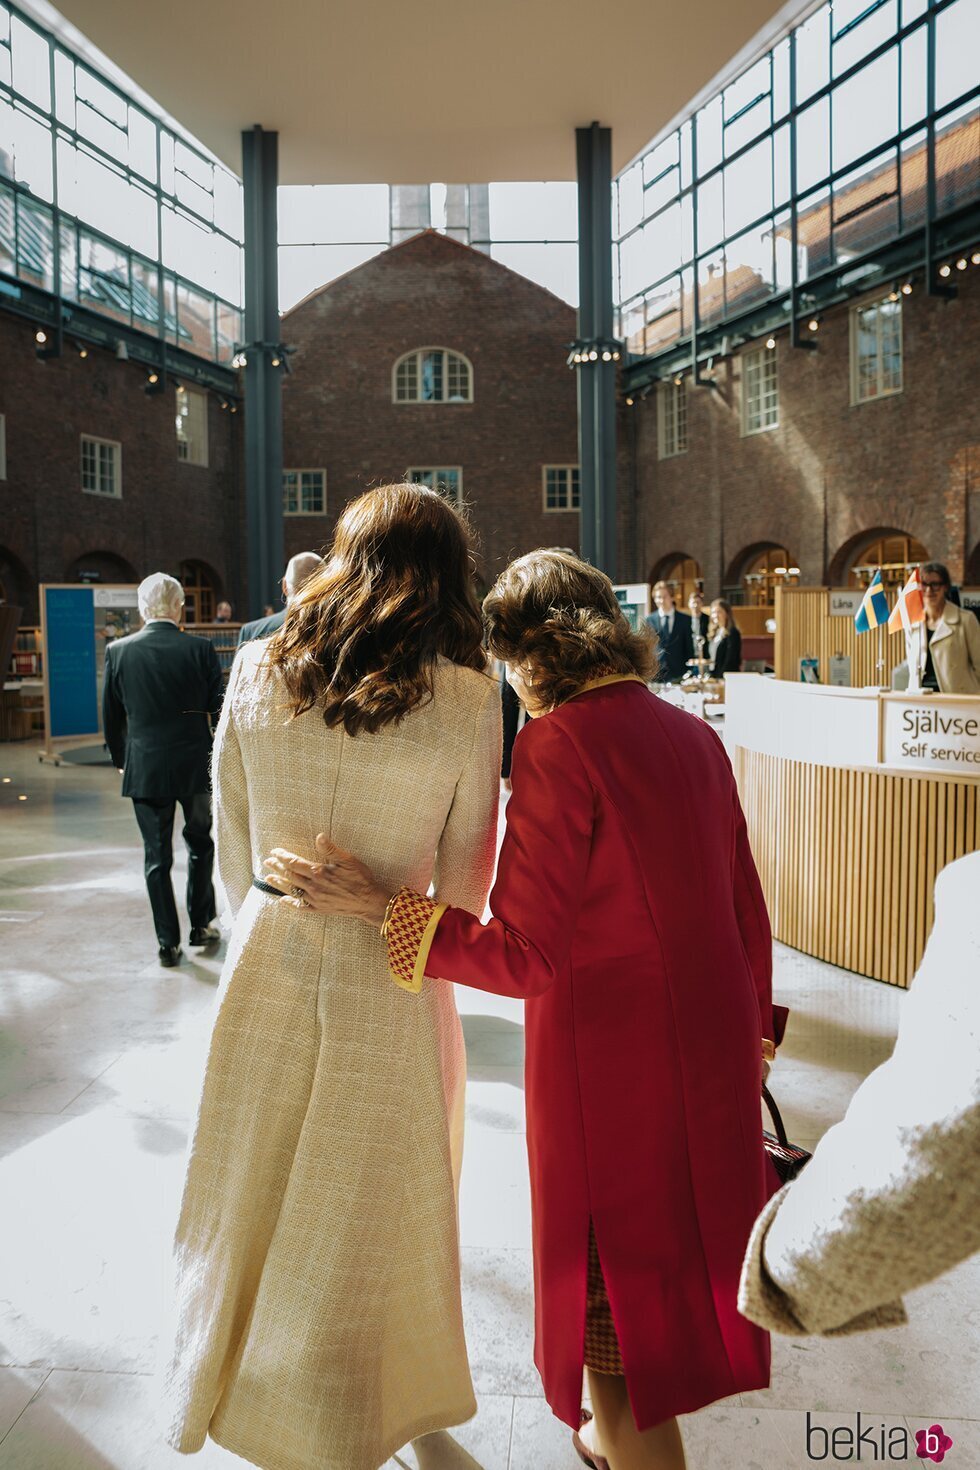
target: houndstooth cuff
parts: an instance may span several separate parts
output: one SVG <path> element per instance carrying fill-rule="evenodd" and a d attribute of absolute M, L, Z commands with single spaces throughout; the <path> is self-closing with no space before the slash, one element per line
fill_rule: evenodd
<path fill-rule="evenodd" d="M 386 942 L 389 971 L 395 983 L 409 992 L 416 993 L 421 990 L 430 949 L 440 920 L 447 907 L 406 887 L 399 890 L 390 903 L 381 934 Z"/>

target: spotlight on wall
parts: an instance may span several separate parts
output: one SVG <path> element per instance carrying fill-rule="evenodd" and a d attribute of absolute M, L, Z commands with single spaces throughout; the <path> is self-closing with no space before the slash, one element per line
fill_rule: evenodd
<path fill-rule="evenodd" d="M 807 324 L 808 330 L 812 333 L 816 333 L 820 327 L 820 318 L 815 316 L 810 318 Z"/>
<path fill-rule="evenodd" d="M 766 341 L 765 345 L 768 350 L 774 350 L 776 346 L 776 340 L 772 335 Z"/>
<path fill-rule="evenodd" d="M 626 396 L 625 402 L 627 406 L 634 406 L 634 398 L 631 396 Z"/>
<path fill-rule="evenodd" d="M 673 382 L 675 386 L 681 386 L 683 382 L 683 374 L 679 373 L 674 376 Z"/>
<path fill-rule="evenodd" d="M 980 265 L 980 251 L 974 251 L 971 256 L 971 261 L 973 265 Z"/>
<path fill-rule="evenodd" d="M 608 350 L 603 350 L 601 357 L 603 362 L 608 362 L 612 361 L 612 353 Z"/>
<path fill-rule="evenodd" d="M 148 395 L 152 396 L 164 392 L 166 385 L 166 374 L 162 369 L 150 368 L 147 375 L 147 379 L 144 385 L 144 392 Z"/>
<path fill-rule="evenodd" d="M 940 267 L 939 274 L 944 279 L 949 277 L 951 273 L 951 266 L 947 263 Z"/>
<path fill-rule="evenodd" d="M 37 328 L 34 333 L 35 353 L 38 358 L 43 360 L 59 356 L 61 352 L 61 339 L 59 333 L 51 333 L 43 328 Z"/>
<path fill-rule="evenodd" d="M 227 400 L 223 399 L 220 402 L 220 410 L 227 410 L 229 406 Z"/>
<path fill-rule="evenodd" d="M 79 345 L 78 350 L 78 354 L 81 359 L 86 359 L 88 355 L 88 348 L 84 345 Z"/>
<path fill-rule="evenodd" d="M 588 356 L 589 360 L 594 362 L 599 359 L 599 354 L 597 350 L 593 348 L 589 351 Z"/>
<path fill-rule="evenodd" d="M 612 360 L 617 362 L 621 360 L 621 354 L 619 350 L 614 350 L 612 353 Z"/>
<path fill-rule="evenodd" d="M 273 368 L 277 368 L 281 365 L 282 359 L 278 354 L 274 354 L 271 359 L 271 365 Z"/>
<path fill-rule="evenodd" d="M 247 365 L 247 355 L 244 351 L 240 350 L 235 353 L 232 359 L 231 366 L 237 369 L 244 369 Z"/>
<path fill-rule="evenodd" d="M 236 414 L 238 410 L 238 406 L 233 403 L 230 406 L 230 410 L 231 414 Z"/>
<path fill-rule="evenodd" d="M 956 261 L 956 267 L 958 270 L 965 271 L 968 266 L 968 261 L 966 257 L 962 257 Z"/>
<path fill-rule="evenodd" d="M 901 286 L 901 293 L 906 296 L 912 295 L 913 285 L 911 279 L 907 279 Z"/>

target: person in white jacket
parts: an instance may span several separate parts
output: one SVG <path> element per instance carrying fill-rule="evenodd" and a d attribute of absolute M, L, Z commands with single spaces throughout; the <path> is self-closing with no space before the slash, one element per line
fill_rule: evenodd
<path fill-rule="evenodd" d="M 793 1335 L 842 1335 L 906 1322 L 903 1294 L 934 1279 L 980 1250 L 980 904 L 980 851 L 947 865 L 936 882 L 934 928 L 902 1011 L 895 1051 L 857 1090 L 843 1120 L 827 1132 L 801 1175 L 772 1198 L 756 1223 L 744 1261 L 739 1296 L 739 1311 L 766 1330 Z"/>

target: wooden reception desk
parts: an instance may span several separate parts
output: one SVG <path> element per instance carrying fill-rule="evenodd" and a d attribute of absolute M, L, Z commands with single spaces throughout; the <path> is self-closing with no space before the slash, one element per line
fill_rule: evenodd
<path fill-rule="evenodd" d="M 980 698 L 915 695 L 809 685 L 748 674 L 726 676 L 725 739 L 738 781 L 752 845 L 777 939 L 805 952 L 858 973 L 904 987 L 913 976 L 931 926 L 934 880 L 944 865 L 980 846 Z"/>

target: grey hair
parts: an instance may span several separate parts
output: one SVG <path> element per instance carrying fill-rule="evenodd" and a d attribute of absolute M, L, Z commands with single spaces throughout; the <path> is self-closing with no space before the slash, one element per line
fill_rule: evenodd
<path fill-rule="evenodd" d="M 324 565 L 324 560 L 319 554 L 312 552 L 300 552 L 293 556 L 288 563 L 284 575 L 285 588 L 287 597 L 292 597 L 298 592 L 304 583 Z"/>
<path fill-rule="evenodd" d="M 141 582 L 138 589 L 138 603 L 140 614 L 144 621 L 156 618 L 174 618 L 180 614 L 185 601 L 184 592 L 180 582 L 167 574 L 158 572 L 150 575 Z"/>

